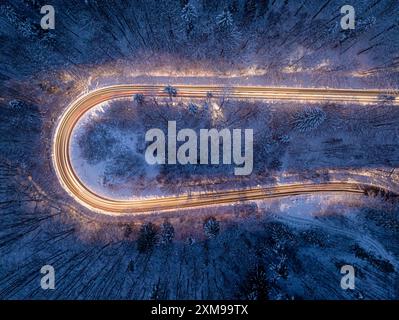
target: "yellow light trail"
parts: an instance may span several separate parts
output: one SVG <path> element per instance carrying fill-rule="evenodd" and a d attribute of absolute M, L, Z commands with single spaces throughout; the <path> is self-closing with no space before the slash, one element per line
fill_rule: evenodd
<path fill-rule="evenodd" d="M 70 144 L 72 131 L 81 117 L 92 108 L 103 102 L 114 99 L 131 97 L 136 93 L 157 97 L 165 97 L 169 96 L 164 91 L 165 86 L 155 85 L 114 85 L 91 91 L 72 103 L 62 114 L 55 132 L 53 143 L 53 163 L 58 179 L 65 190 L 82 205 L 94 211 L 116 216 L 127 214 L 171 210 L 232 203 L 236 202 L 305 194 L 325 192 L 340 192 L 362 194 L 367 186 L 358 183 L 340 182 L 334 182 L 315 184 L 294 184 L 269 187 L 259 187 L 242 190 L 221 191 L 198 194 L 171 196 L 159 198 L 124 200 L 115 200 L 98 195 L 85 186 L 74 171 L 71 161 L 70 152 Z M 387 90 L 330 89 L 314 88 L 283 88 L 244 86 L 228 88 L 217 86 L 210 86 L 179 85 L 173 87 L 177 89 L 178 97 L 187 98 L 206 98 L 209 91 L 214 98 L 221 97 L 270 100 L 280 100 L 320 102 L 347 102 L 373 104 L 381 101 L 381 95 L 392 95 L 391 91 Z M 398 95 L 394 95 L 395 100 L 390 103 L 399 105 Z"/>

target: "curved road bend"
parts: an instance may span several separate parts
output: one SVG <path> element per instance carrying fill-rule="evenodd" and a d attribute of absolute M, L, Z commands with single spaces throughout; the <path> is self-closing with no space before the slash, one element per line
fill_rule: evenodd
<path fill-rule="evenodd" d="M 89 92 L 72 103 L 63 113 L 56 129 L 53 144 L 53 161 L 56 173 L 62 186 L 73 198 L 86 207 L 94 211 L 114 215 L 169 210 L 180 208 L 191 208 L 209 205 L 233 203 L 239 201 L 263 199 L 304 194 L 327 192 L 338 192 L 362 194 L 367 185 L 361 185 L 356 183 L 336 182 L 316 184 L 297 184 L 239 190 L 224 191 L 208 193 L 166 197 L 141 200 L 115 200 L 99 196 L 84 185 L 75 172 L 71 163 L 70 150 L 70 143 L 72 131 L 79 120 L 87 111 L 99 104 L 112 99 L 130 97 L 137 93 L 160 97 L 168 96 L 164 91 L 165 86 L 143 85 L 114 85 Z M 320 89 L 253 87 L 237 87 L 229 88 L 214 86 L 197 86 L 181 85 L 176 87 L 179 97 L 192 98 L 205 98 L 210 91 L 215 98 L 223 96 L 235 98 L 278 100 L 332 101 L 362 103 L 375 103 L 381 101 L 381 95 L 393 95 L 385 90 Z M 399 105 L 398 94 L 392 104 Z"/>

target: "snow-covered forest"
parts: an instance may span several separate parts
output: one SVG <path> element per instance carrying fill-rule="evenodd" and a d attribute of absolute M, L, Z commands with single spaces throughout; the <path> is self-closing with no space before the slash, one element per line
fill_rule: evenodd
<path fill-rule="evenodd" d="M 340 7 L 349 1 L 333 0 L 310 1 L 306 0 L 112 0 L 1 0 L 0 7 L 0 299 L 376 299 L 398 299 L 399 249 L 395 241 L 399 234 L 399 207 L 396 197 L 378 192 L 361 195 L 342 195 L 330 194 L 294 197 L 152 214 L 109 220 L 102 217 L 96 218 L 69 196 L 59 183 L 52 164 L 53 135 L 60 115 L 71 102 L 90 90 L 113 84 L 158 84 L 166 86 L 171 98 L 160 99 L 139 95 L 121 101 L 111 101 L 104 112 L 98 109 L 86 115 L 76 129 L 73 141 L 75 168 L 88 183 L 114 195 L 130 196 L 133 190 L 136 196 L 172 194 L 298 181 L 324 182 L 333 179 L 364 181 L 398 189 L 399 114 L 389 97 L 374 105 L 256 101 L 212 98 L 188 101 L 179 97 L 173 86 L 180 84 L 216 84 L 221 86 L 250 85 L 346 88 L 386 88 L 397 94 L 399 86 L 399 0 L 350 0 L 356 11 L 356 28 L 342 31 Z M 143 162 L 143 133 L 150 128 L 164 128 L 167 119 L 177 120 L 179 126 L 197 129 L 227 126 L 253 128 L 255 133 L 254 174 L 248 177 L 226 176 L 231 167 L 202 166 L 194 172 L 192 166 L 150 167 Z M 356 270 L 356 290 L 341 290 L 342 265 L 352 265 Z M 40 7 L 49 3 L 55 7 L 55 30 L 42 30 Z M 42 290 L 40 268 L 45 265 L 54 266 L 56 290 Z M 108 158 L 116 150 L 116 157 Z"/>

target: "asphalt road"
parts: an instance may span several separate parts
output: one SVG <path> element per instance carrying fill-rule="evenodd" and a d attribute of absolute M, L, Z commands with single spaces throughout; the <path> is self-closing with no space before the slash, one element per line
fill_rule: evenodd
<path fill-rule="evenodd" d="M 251 189 L 196 194 L 140 200 L 117 200 L 106 198 L 96 194 L 83 184 L 74 170 L 71 162 L 70 151 L 70 143 L 72 131 L 79 120 L 90 109 L 103 102 L 116 98 L 131 97 L 137 93 L 157 97 L 168 96 L 164 91 L 165 86 L 136 85 L 114 85 L 89 92 L 72 103 L 62 114 L 55 132 L 53 143 L 53 162 L 56 173 L 62 186 L 73 198 L 86 207 L 94 211 L 114 215 L 160 211 L 198 207 L 209 205 L 225 204 L 243 201 L 306 194 L 326 192 L 363 193 L 366 186 L 355 183 L 339 182 L 316 184 L 301 184 L 283 185 L 271 187 L 262 187 Z M 229 88 L 214 86 L 197 86 L 181 85 L 176 87 L 178 97 L 193 98 L 205 98 L 209 92 L 216 98 L 224 96 L 237 99 L 288 100 L 296 101 L 329 102 L 378 103 L 383 95 L 391 95 L 393 94 L 383 90 L 321 89 L 254 87 L 235 87 Z M 399 105 L 399 98 L 396 94 L 393 104 Z"/>

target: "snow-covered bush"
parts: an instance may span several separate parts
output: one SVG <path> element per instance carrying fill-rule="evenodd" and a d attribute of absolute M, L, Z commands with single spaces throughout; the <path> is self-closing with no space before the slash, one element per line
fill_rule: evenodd
<path fill-rule="evenodd" d="M 218 221 L 213 217 L 210 217 L 206 219 L 203 225 L 205 235 L 209 238 L 213 238 L 217 236 L 220 230 L 220 226 Z"/>
<path fill-rule="evenodd" d="M 191 246 L 191 245 L 195 244 L 196 241 L 195 238 L 194 238 L 190 236 L 186 239 L 186 244 Z"/>
<path fill-rule="evenodd" d="M 139 93 L 137 94 L 135 94 L 134 97 L 134 101 L 138 104 L 140 105 L 143 104 L 145 99 L 144 100 L 144 95 Z"/>
<path fill-rule="evenodd" d="M 195 114 L 197 113 L 199 108 L 198 107 L 197 105 L 193 103 L 189 103 L 188 105 L 188 109 L 191 114 Z"/>
<path fill-rule="evenodd" d="M 170 98 L 178 96 L 177 95 L 177 89 L 172 86 L 169 85 L 164 88 L 164 92 L 168 94 Z"/>
<path fill-rule="evenodd" d="M 291 137 L 290 136 L 285 134 L 286 135 L 281 135 L 279 138 L 279 139 L 282 143 L 286 144 L 290 143 L 291 139 Z"/>
<path fill-rule="evenodd" d="M 301 132 L 306 132 L 314 130 L 318 128 L 326 119 L 326 113 L 321 109 L 317 107 L 308 107 L 304 110 L 294 114 L 292 123 L 293 123 L 295 129 L 299 130 Z"/>
<path fill-rule="evenodd" d="M 11 109 L 15 111 L 18 111 L 24 108 L 24 104 L 23 102 L 19 100 L 14 99 L 10 101 L 9 102 L 8 104 Z"/>
<path fill-rule="evenodd" d="M 148 222 L 150 223 L 143 224 L 141 228 L 140 227 L 139 235 L 137 241 L 137 248 L 139 252 L 143 253 L 148 251 L 152 249 L 156 243 L 157 241 L 158 228 L 152 223 Z"/>

